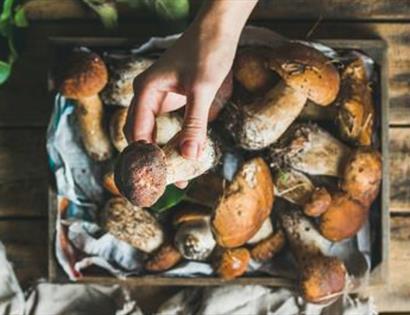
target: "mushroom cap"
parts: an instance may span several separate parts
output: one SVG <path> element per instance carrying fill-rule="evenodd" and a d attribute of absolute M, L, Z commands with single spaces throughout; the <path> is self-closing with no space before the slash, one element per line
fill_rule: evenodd
<path fill-rule="evenodd" d="M 336 98 L 338 94 L 340 85 L 340 77 L 338 71 L 332 63 L 330 59 L 316 49 L 300 43 L 294 42 L 289 42 L 271 50 L 268 63 L 270 68 L 278 73 L 287 84 L 296 90 L 300 91 L 316 104 L 326 106 L 333 102 Z"/>
<path fill-rule="evenodd" d="M 246 272 L 250 261 L 251 256 L 249 250 L 245 248 L 237 248 L 233 249 L 226 249 L 222 254 L 219 260 L 217 265 L 216 270 L 219 276 L 224 279 L 227 280 L 233 279 L 242 275 Z"/>
<path fill-rule="evenodd" d="M 93 52 L 77 51 L 70 56 L 61 77 L 60 91 L 65 97 L 73 99 L 79 99 L 89 97 L 98 94 L 103 89 L 107 82 L 108 78 L 108 73 L 106 65 L 100 56 Z"/>
<path fill-rule="evenodd" d="M 164 192 L 166 187 L 166 159 L 164 154 L 157 144 L 149 143 L 142 141 L 137 141 L 132 143 L 122 151 L 117 160 L 115 171 L 115 182 L 120 192 L 132 203 L 137 206 L 144 207 L 148 207 L 154 204 L 161 196 Z"/>
<path fill-rule="evenodd" d="M 216 207 L 212 221 L 213 230 L 219 246 L 230 248 L 240 246 L 254 236 L 270 213 L 273 205 L 274 198 L 272 177 L 268 166 L 262 158 L 254 158 L 243 165 L 237 173 L 233 180 L 226 188 Z"/>
<path fill-rule="evenodd" d="M 142 251 L 150 253 L 156 250 L 162 243 L 164 238 L 164 234 L 162 228 L 154 217 L 147 211 L 141 208 L 134 206 L 122 197 L 116 197 L 108 200 L 104 208 L 102 221 L 105 229 L 119 239 L 124 241 Z"/>
<path fill-rule="evenodd" d="M 258 243 L 252 248 L 251 253 L 252 258 L 258 261 L 266 261 L 270 259 L 276 255 L 284 246 L 286 241 L 284 231 L 280 229 L 268 237 Z"/>
<path fill-rule="evenodd" d="M 353 200 L 347 193 L 338 193 L 331 197 L 333 198 L 326 212 L 324 212 L 320 218 L 319 229 L 321 234 L 327 239 L 335 242 L 352 237 L 357 233 L 366 221 L 368 214 L 367 209 L 361 204 L 355 200 Z"/>
<path fill-rule="evenodd" d="M 311 197 L 309 201 L 304 205 L 304 209 L 303 210 L 306 215 L 313 217 L 317 217 L 324 213 L 329 207 L 332 201 L 332 197 L 331 196 L 325 187 L 320 187 L 322 188 L 316 188 Z"/>
<path fill-rule="evenodd" d="M 312 303 L 325 303 L 338 297 L 343 291 L 345 287 L 346 277 L 346 269 L 343 263 L 337 257 L 329 257 L 318 254 L 319 255 L 311 257 L 307 263 L 303 267 L 300 282 L 300 289 L 305 300 Z"/>
<path fill-rule="evenodd" d="M 146 270 L 153 272 L 159 272 L 167 270 L 173 267 L 177 264 L 182 260 L 182 256 L 178 250 L 171 244 L 164 244 L 147 260 L 144 266 Z"/>
<path fill-rule="evenodd" d="M 358 148 L 352 155 L 346 166 L 344 173 L 344 179 L 342 183 L 342 189 L 350 195 L 354 199 L 360 202 L 366 207 L 370 207 L 371 203 L 374 201 L 378 194 L 382 177 L 382 160 L 379 152 L 370 148 Z"/>

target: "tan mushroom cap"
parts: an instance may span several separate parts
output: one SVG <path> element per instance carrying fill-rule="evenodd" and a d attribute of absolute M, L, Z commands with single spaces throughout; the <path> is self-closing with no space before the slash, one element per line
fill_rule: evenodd
<path fill-rule="evenodd" d="M 340 77 L 338 71 L 332 63 L 331 60 L 318 50 L 300 43 L 290 42 L 271 50 L 269 60 L 269 67 L 280 75 L 287 84 L 296 90 L 300 91 L 316 104 L 326 106 L 333 102 L 336 98 L 338 94 L 340 86 Z"/>
<path fill-rule="evenodd" d="M 213 230 L 218 244 L 223 247 L 230 248 L 240 246 L 250 239 L 259 229 L 270 213 L 273 205 L 274 198 L 273 183 L 269 167 L 262 158 L 254 158 L 243 165 L 236 175 L 234 179 L 225 190 L 216 207 L 212 221 Z"/>
<path fill-rule="evenodd" d="M 89 97 L 98 94 L 105 86 L 108 80 L 108 73 L 106 65 L 100 56 L 92 52 L 79 51 L 75 52 L 69 57 L 61 78 L 61 84 L 59 90 L 65 97 L 73 99 L 79 99 Z"/>
<path fill-rule="evenodd" d="M 329 240 L 336 242 L 348 238 L 353 237 L 360 230 L 367 218 L 368 212 L 364 206 L 355 200 L 353 200 L 347 193 L 338 193 L 331 197 L 333 198 L 326 212 L 323 213 L 320 218 L 319 230 L 322 235 Z"/>
<path fill-rule="evenodd" d="M 222 254 L 219 261 L 217 266 L 216 271 L 220 277 L 226 280 L 230 280 L 238 277 L 242 275 L 247 271 L 248 267 L 251 257 L 250 252 L 245 248 L 237 248 L 233 249 L 226 249 Z"/>
<path fill-rule="evenodd" d="M 144 268 L 151 272 L 160 272 L 165 271 L 173 267 L 177 264 L 182 260 L 182 256 L 178 250 L 177 250 L 173 244 L 168 243 L 161 246 L 145 263 Z"/>
<path fill-rule="evenodd" d="M 148 143 L 144 141 L 137 141 L 132 143 L 122 151 L 118 158 L 115 170 L 115 182 L 120 192 L 132 203 L 137 206 L 144 207 L 148 207 L 154 204 L 164 192 L 166 187 L 166 161 L 164 152 L 156 144 Z"/>

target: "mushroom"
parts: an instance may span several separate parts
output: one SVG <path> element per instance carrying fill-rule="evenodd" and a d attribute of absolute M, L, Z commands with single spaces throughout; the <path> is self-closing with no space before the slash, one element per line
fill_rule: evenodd
<path fill-rule="evenodd" d="M 227 128 L 241 147 L 250 150 L 257 150 L 262 149 L 277 141 L 299 115 L 308 98 L 320 105 L 326 106 L 333 102 L 338 94 L 340 81 L 338 72 L 327 57 L 314 48 L 298 43 L 288 43 L 275 48 L 258 48 L 263 51 L 264 59 L 263 64 L 278 74 L 283 79 L 267 92 L 262 98 L 258 98 L 251 103 L 239 108 L 234 108 L 230 110 L 235 117 L 226 122 Z M 264 72 L 259 69 L 254 73 Z M 259 83 L 252 88 L 259 88 Z"/>
<path fill-rule="evenodd" d="M 243 248 L 227 249 L 222 249 L 221 248 L 222 252 L 216 260 L 216 271 L 219 276 L 220 277 L 226 280 L 231 280 L 238 277 L 242 275 L 247 271 L 251 256 L 249 250 L 242 247 Z"/>
<path fill-rule="evenodd" d="M 313 303 L 325 303 L 338 297 L 342 294 L 346 284 L 347 272 L 343 262 L 336 257 L 327 256 L 331 243 L 327 240 L 317 231 L 313 225 L 299 210 L 293 209 L 279 210 L 279 216 L 293 255 L 296 259 L 300 271 L 299 284 L 300 290 L 303 297 L 306 301 Z"/>
<path fill-rule="evenodd" d="M 65 97 L 76 101 L 76 106 L 75 111 L 81 138 L 86 151 L 93 160 L 100 161 L 104 161 L 111 157 L 112 153 L 112 149 L 107 132 L 104 128 L 104 115 L 103 104 L 98 94 L 106 85 L 108 76 L 107 69 L 102 59 L 95 53 L 83 51 L 77 51 L 71 55 L 66 65 L 62 75 L 59 90 Z"/>
<path fill-rule="evenodd" d="M 331 196 L 325 187 L 320 187 L 322 188 L 316 188 L 315 190 L 311 196 L 310 200 L 304 206 L 303 210 L 306 215 L 309 216 L 313 217 L 317 217 L 321 215 L 328 210 L 329 207 L 332 201 L 332 197 Z"/>
<path fill-rule="evenodd" d="M 121 194 L 116 185 L 114 179 L 114 172 L 111 170 L 104 175 L 103 180 L 103 186 L 107 191 L 116 196 L 121 196 Z"/>
<path fill-rule="evenodd" d="M 343 170 L 351 152 L 349 148 L 325 130 L 313 124 L 295 124 L 288 132 L 282 141 L 279 148 L 275 146 L 270 148 L 272 167 L 278 167 L 278 164 L 283 164 L 304 173 L 311 175 L 322 175 L 338 177 L 343 177 Z"/>
<path fill-rule="evenodd" d="M 342 138 L 356 144 L 367 146 L 372 145 L 373 128 L 375 116 L 375 112 L 370 85 L 368 80 L 364 63 L 359 56 L 347 65 L 342 74 L 342 78 L 341 91 L 337 101 L 339 105 L 339 110 L 337 116 L 337 120 Z"/>
<path fill-rule="evenodd" d="M 107 85 L 102 93 L 102 98 L 106 104 L 128 107 L 130 104 L 134 94 L 133 86 L 133 82 L 136 77 L 150 67 L 154 63 L 154 59 L 142 57 L 133 57 L 129 58 L 124 58 L 116 60 L 112 58 L 108 64 L 109 66 L 110 78 Z"/>
<path fill-rule="evenodd" d="M 209 137 L 206 139 L 201 157 L 197 160 L 190 160 L 186 159 L 179 153 L 178 144 L 178 139 L 179 133 L 161 149 L 157 144 L 140 141 L 133 142 L 121 152 L 117 161 L 115 172 L 115 182 L 121 193 L 132 202 L 135 206 L 148 207 L 153 205 L 161 196 L 164 193 L 166 185 L 181 181 L 186 181 L 197 177 L 216 165 L 218 158 L 218 152 L 215 144 Z"/>
<path fill-rule="evenodd" d="M 320 217 L 319 229 L 321 234 L 326 238 L 334 242 L 343 240 L 344 239 L 352 237 L 357 234 L 357 233 L 366 221 L 368 214 L 368 208 L 365 207 L 346 193 L 342 192 L 338 192 L 331 197 L 331 202 L 325 212 Z"/>
<path fill-rule="evenodd" d="M 214 212 L 212 223 L 213 230 L 218 244 L 223 247 L 229 248 L 241 246 L 254 236 L 268 217 L 271 211 L 274 199 L 273 186 L 271 174 L 268 166 L 262 158 L 254 158 L 244 163 L 235 176 L 233 180 L 224 190 L 223 194 L 219 200 Z"/>
<path fill-rule="evenodd" d="M 182 117 L 175 112 L 163 114 L 157 117 L 156 120 L 154 135 L 154 142 L 161 146 L 165 144 L 182 129 Z M 121 109 L 116 110 L 111 118 L 110 123 L 110 134 L 111 140 L 115 148 L 120 152 L 122 152 L 128 144 L 125 136 L 123 130 L 126 121 L 128 109 L 124 108 L 119 108 Z"/>
<path fill-rule="evenodd" d="M 342 183 L 341 188 L 346 192 L 354 199 L 358 201 L 368 209 L 377 196 L 379 191 L 382 177 L 382 160 L 379 152 L 370 148 L 359 148 L 354 151 L 346 165 L 344 172 L 343 182 Z"/>
<path fill-rule="evenodd" d="M 285 236 L 282 230 L 278 228 L 278 230 L 256 244 L 251 250 L 251 255 L 254 260 L 263 262 L 268 260 L 275 256 L 279 251 L 281 251 L 285 244 Z"/>
<path fill-rule="evenodd" d="M 209 257 L 216 245 L 216 242 L 213 236 L 210 223 L 210 214 L 202 211 L 189 211 L 179 214 L 175 220 L 177 226 L 177 230 L 175 236 L 175 245 L 183 257 L 190 260 L 204 261 Z"/>
<path fill-rule="evenodd" d="M 270 236 L 273 232 L 273 228 L 271 220 L 269 216 L 263 223 L 262 225 L 253 237 L 246 242 L 246 244 L 251 245 L 258 243 L 263 240 Z"/>
<path fill-rule="evenodd" d="M 141 208 L 134 206 L 124 198 L 120 197 L 115 197 L 108 200 L 104 208 L 103 213 L 102 222 L 105 230 L 113 235 L 117 238 L 128 243 L 134 247 L 144 252 L 150 253 L 156 250 L 163 243 L 164 235 L 161 227 L 154 217 L 147 211 Z"/>
<path fill-rule="evenodd" d="M 302 205 L 306 203 L 309 199 L 314 189 L 314 185 L 308 177 L 302 173 L 292 169 L 287 170 L 279 170 L 274 173 L 273 180 L 274 185 L 275 189 L 275 195 L 283 198 L 293 203 L 298 205 Z"/>
<path fill-rule="evenodd" d="M 144 266 L 147 271 L 154 272 L 160 272 L 168 270 L 176 265 L 182 260 L 182 256 L 178 250 L 171 244 L 164 244 L 146 261 Z"/>

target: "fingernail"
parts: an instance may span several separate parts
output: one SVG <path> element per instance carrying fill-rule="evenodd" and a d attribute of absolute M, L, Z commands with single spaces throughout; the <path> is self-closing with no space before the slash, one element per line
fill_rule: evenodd
<path fill-rule="evenodd" d="M 190 140 L 186 140 L 188 141 L 183 142 L 181 146 L 181 152 L 184 157 L 188 159 L 196 159 L 198 158 L 199 150 L 199 145 L 197 142 Z"/>

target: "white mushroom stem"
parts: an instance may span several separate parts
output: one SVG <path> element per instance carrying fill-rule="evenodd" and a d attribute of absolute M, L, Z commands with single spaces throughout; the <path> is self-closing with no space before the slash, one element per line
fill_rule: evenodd
<path fill-rule="evenodd" d="M 187 259 L 194 260 L 203 261 L 207 259 L 215 247 L 216 246 L 216 242 L 213 236 L 210 223 L 210 216 L 204 216 L 203 218 L 192 220 L 182 223 L 176 233 L 175 238 L 175 244 L 182 256 L 183 256 Z"/>
<path fill-rule="evenodd" d="M 252 238 L 247 241 L 247 244 L 252 245 L 258 243 L 263 240 L 265 239 L 272 234 L 273 230 L 271 219 L 268 217 L 263 223 L 261 227 Z"/>
<path fill-rule="evenodd" d="M 82 98 L 77 101 L 76 112 L 77 120 L 80 131 L 80 134 L 85 148 L 90 157 L 94 160 L 98 161 L 102 161 L 106 160 L 112 156 L 112 147 L 106 130 L 104 129 L 103 120 L 104 111 L 102 101 L 98 95 L 93 95 L 93 96 Z"/>
<path fill-rule="evenodd" d="M 180 154 L 179 147 L 179 142 L 178 135 L 177 135 L 169 141 L 162 149 L 165 155 L 166 165 L 166 179 L 167 185 L 181 181 L 186 181 L 194 178 L 204 173 L 208 170 L 215 166 L 218 160 L 218 152 L 215 144 L 208 136 L 204 144 L 203 151 L 198 160 L 190 160 L 186 159 Z"/>
<path fill-rule="evenodd" d="M 306 95 L 286 85 L 285 81 L 281 81 L 273 88 L 262 99 L 251 105 L 243 108 L 243 123 L 235 128 L 238 134 L 233 136 L 238 137 L 239 143 L 242 147 L 251 150 L 258 150 L 264 148 L 277 141 L 279 138 L 288 128 L 301 112 L 307 100 Z"/>

